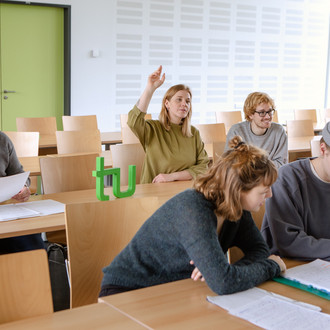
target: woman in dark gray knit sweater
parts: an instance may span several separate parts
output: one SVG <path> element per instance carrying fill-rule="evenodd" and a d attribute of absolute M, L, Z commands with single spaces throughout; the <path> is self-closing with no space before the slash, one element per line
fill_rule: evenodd
<path fill-rule="evenodd" d="M 126 247 L 113 261 L 110 265 L 103 270 L 104 274 L 100 296 L 112 294 L 192 277 L 195 280 L 203 277 L 210 288 L 217 294 L 228 294 L 248 289 L 276 276 L 285 269 L 285 265 L 279 257 L 271 256 L 268 248 L 251 216 L 250 211 L 257 211 L 267 198 L 271 196 L 271 186 L 277 178 L 277 169 L 264 151 L 251 145 L 245 144 L 238 135 L 230 141 L 231 149 L 223 154 L 207 173 L 197 178 L 193 189 L 189 189 L 175 196 L 158 209 L 143 225 Z M 229 264 L 225 254 L 231 246 L 238 246 L 244 253 L 244 257 L 234 264 Z"/>

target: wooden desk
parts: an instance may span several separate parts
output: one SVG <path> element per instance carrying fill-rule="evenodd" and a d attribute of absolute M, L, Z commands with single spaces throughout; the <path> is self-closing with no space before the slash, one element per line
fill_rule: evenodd
<path fill-rule="evenodd" d="M 40 167 L 39 158 L 42 157 L 47 157 L 45 156 L 37 156 L 33 157 L 19 157 L 19 160 L 23 167 L 25 171 L 29 171 L 30 172 L 30 176 L 40 176 Z M 100 156 L 105 158 L 104 159 L 104 164 L 105 168 L 111 168 L 112 166 L 112 159 L 111 152 L 110 150 L 106 150 L 101 152 Z M 78 155 L 82 155 L 83 153 L 75 154 L 64 154 L 61 156 Z M 52 155 L 47 155 L 50 156 L 57 156 L 57 154 L 50 154 Z"/>
<path fill-rule="evenodd" d="M 0 222 L 0 238 L 19 236 L 36 233 L 47 232 L 65 229 L 65 220 L 64 213 L 52 215 L 14 220 Z M 149 184 L 140 184 L 136 185 L 136 190 L 134 195 L 127 198 L 135 198 L 151 196 L 157 196 L 161 205 L 176 194 L 184 190 L 192 187 L 193 181 L 177 181 L 176 182 Z M 67 204 L 83 202 L 94 202 L 99 201 L 96 196 L 96 189 L 91 189 L 89 190 L 85 190 L 70 192 L 66 192 L 44 195 L 31 196 L 29 201 L 51 199 Z M 110 200 L 115 198 L 112 192 L 112 187 L 105 189 L 105 194 L 110 196 Z M 13 199 L 2 203 L 3 204 L 14 203 Z M 128 187 L 123 187 L 122 190 L 126 189 Z"/>
<path fill-rule="evenodd" d="M 37 317 L 30 318 L 18 321 L 7 323 L 0 325 L 0 329 L 29 329 L 33 330 L 56 329 L 68 330 L 75 329 L 120 329 L 147 329 L 143 325 L 134 320 L 108 305 L 99 303 L 62 311 Z"/>
<path fill-rule="evenodd" d="M 101 137 L 102 145 L 105 145 L 105 150 L 110 150 L 110 145 L 113 144 L 122 143 L 122 139 L 121 132 L 101 132 Z"/>
<path fill-rule="evenodd" d="M 235 329 L 258 328 L 254 325 L 242 319 L 237 318 L 231 315 L 225 310 L 206 301 L 206 295 L 215 296 L 215 293 L 210 290 L 205 282 L 195 282 L 189 279 L 179 281 L 156 286 L 105 297 L 99 298 L 99 301 L 114 306 L 123 312 L 138 320 L 152 328 L 173 329 L 185 328 L 204 329 Z M 327 300 L 301 290 L 272 281 L 268 281 L 259 286 L 261 288 L 295 299 L 320 306 L 323 312 L 330 313 L 330 305 Z M 297 262 L 291 265 L 297 264 L 301 264 Z"/>

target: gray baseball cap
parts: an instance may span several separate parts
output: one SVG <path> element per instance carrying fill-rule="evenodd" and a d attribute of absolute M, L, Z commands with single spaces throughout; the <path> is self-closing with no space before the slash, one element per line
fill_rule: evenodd
<path fill-rule="evenodd" d="M 325 142 L 329 147 L 330 145 L 330 120 L 325 126 L 322 131 L 322 136 Z"/>

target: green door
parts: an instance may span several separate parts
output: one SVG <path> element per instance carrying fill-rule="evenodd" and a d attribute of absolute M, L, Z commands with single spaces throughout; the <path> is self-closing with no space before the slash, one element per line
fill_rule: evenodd
<path fill-rule="evenodd" d="M 0 6 L 0 49 L 1 77 L 0 81 L 1 93 L 1 130 L 16 130 L 16 117 L 44 117 L 53 116 L 57 117 L 58 130 L 62 128 L 61 117 L 64 113 L 64 22 L 64 8 L 10 4 L 2 4 Z"/>

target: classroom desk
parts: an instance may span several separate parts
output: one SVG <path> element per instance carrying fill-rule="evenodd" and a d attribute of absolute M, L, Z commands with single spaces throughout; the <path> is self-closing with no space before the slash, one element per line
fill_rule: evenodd
<path fill-rule="evenodd" d="M 30 176 L 40 176 L 40 167 L 39 158 L 44 157 L 46 157 L 46 155 L 42 155 L 44 156 L 24 157 L 19 157 L 20 162 L 23 167 L 24 171 L 28 171 L 30 172 Z M 106 150 L 101 152 L 100 156 L 105 158 L 104 159 L 104 164 L 105 168 L 111 168 L 112 166 L 112 161 L 111 152 L 110 150 Z M 85 153 L 77 153 L 75 154 L 64 154 L 61 156 L 77 155 L 81 155 Z M 57 154 L 51 154 L 47 156 L 57 156 Z"/>
<path fill-rule="evenodd" d="M 110 146 L 111 144 L 115 144 L 122 143 L 122 139 L 121 132 L 101 132 L 101 137 L 102 145 L 105 145 L 105 150 L 110 150 Z"/>
<path fill-rule="evenodd" d="M 38 217 L 20 219 L 0 222 L 0 238 L 19 236 L 36 233 L 47 232 L 65 229 L 65 218 L 64 213 Z M 176 194 L 188 188 L 192 188 L 193 181 L 175 181 L 175 182 L 148 184 L 140 184 L 136 185 L 136 190 L 134 195 L 127 198 L 138 198 L 152 196 L 157 196 L 161 205 Z M 51 199 L 67 204 L 83 202 L 95 202 L 99 201 L 96 196 L 96 190 L 94 189 L 77 191 L 57 193 L 53 194 L 31 196 L 29 201 Z M 105 194 L 110 196 L 110 200 L 115 199 L 115 198 L 112 192 L 112 187 L 105 188 Z M 0 204 L 14 203 L 13 199 Z M 123 187 L 123 191 L 128 187 Z"/>
<path fill-rule="evenodd" d="M 258 328 L 258 327 L 242 319 L 237 318 L 231 315 L 225 310 L 206 301 L 206 295 L 216 296 L 216 294 L 209 289 L 205 282 L 195 282 L 189 279 L 179 281 L 156 286 L 105 297 L 99 298 L 99 301 L 106 303 L 117 308 L 121 311 L 152 328 L 173 329 L 186 329 L 190 328 L 199 329 L 235 329 Z M 320 306 L 324 312 L 330 313 L 330 305 L 328 300 L 319 297 L 301 290 L 272 281 L 268 281 L 259 286 L 259 287 L 291 298 Z M 290 267 L 301 264 L 301 262 L 286 260 L 288 266 Z"/>
<path fill-rule="evenodd" d="M 0 325 L 0 329 L 26 329 L 36 330 L 53 329 L 69 329 L 67 330 L 76 329 L 119 329 L 147 329 L 142 325 L 138 323 L 138 321 L 134 320 L 115 309 L 105 304 L 98 303 L 77 308 L 65 310 L 54 313 L 12 322 Z"/>

